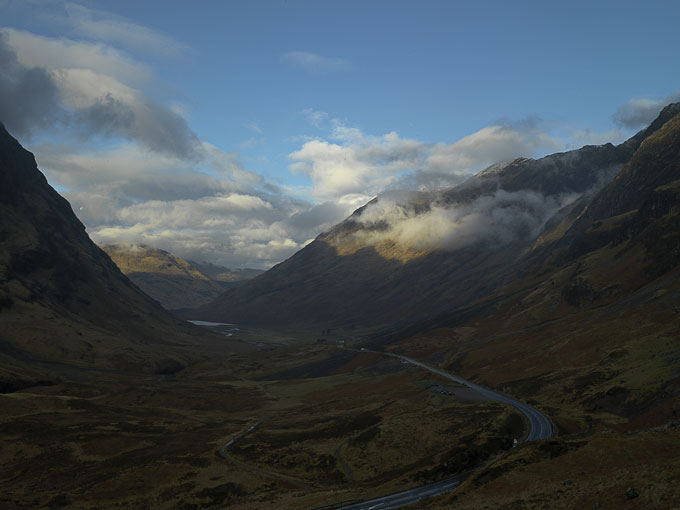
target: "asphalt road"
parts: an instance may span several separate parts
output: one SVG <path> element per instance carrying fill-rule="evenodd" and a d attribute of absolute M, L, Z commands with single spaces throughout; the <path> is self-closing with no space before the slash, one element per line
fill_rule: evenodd
<path fill-rule="evenodd" d="M 239 439 L 253 430 L 263 421 L 259 420 L 247 429 L 239 433 L 226 443 L 224 444 L 220 450 L 221 457 L 227 458 L 226 449 Z"/>
<path fill-rule="evenodd" d="M 453 381 L 473 389 L 490 400 L 500 401 L 514 407 L 526 417 L 529 423 L 529 432 L 525 440 L 527 441 L 551 438 L 553 433 L 551 422 L 546 416 L 536 409 L 529 405 L 493 391 L 485 388 L 461 378 L 408 357 L 401 355 L 376 351 L 369 351 L 401 359 Z"/>
<path fill-rule="evenodd" d="M 380 510 L 395 509 L 410 504 L 414 503 L 422 499 L 443 493 L 452 490 L 460 484 L 459 480 L 452 478 L 432 484 L 368 501 L 352 504 L 348 506 L 343 506 L 341 510 Z"/>
<path fill-rule="evenodd" d="M 478 392 L 490 400 L 500 401 L 514 407 L 526 417 L 530 426 L 526 441 L 544 439 L 552 437 L 552 426 L 548 418 L 539 411 L 531 406 L 475 384 L 461 378 L 408 357 L 401 355 L 376 351 L 364 351 L 394 357 L 405 361 L 437 374 L 445 378 L 466 386 Z M 455 478 L 451 478 L 436 483 L 371 500 L 339 507 L 343 510 L 381 510 L 394 509 L 414 503 L 425 498 L 445 493 L 457 487 L 461 482 Z"/>

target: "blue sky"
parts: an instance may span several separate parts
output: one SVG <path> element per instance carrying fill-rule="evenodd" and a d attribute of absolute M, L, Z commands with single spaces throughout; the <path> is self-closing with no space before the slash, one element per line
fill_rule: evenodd
<path fill-rule="evenodd" d="M 1 55 L 0 68 L 0 120 L 32 152 L 51 183 L 68 198 L 95 241 L 147 243 L 189 258 L 237 266 L 267 267 L 284 259 L 378 193 L 395 188 L 424 188 L 452 185 L 491 164 L 521 156 L 535 157 L 592 143 L 620 142 L 645 125 L 667 101 L 680 100 L 680 68 L 677 64 L 679 2 L 453 2 L 249 1 L 209 2 L 77 2 L 0 0 Z"/>

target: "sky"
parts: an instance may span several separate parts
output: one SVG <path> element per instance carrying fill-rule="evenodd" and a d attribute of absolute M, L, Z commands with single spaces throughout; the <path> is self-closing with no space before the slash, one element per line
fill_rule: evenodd
<path fill-rule="evenodd" d="M 0 121 L 31 152 L 52 185 L 66 197 L 96 243 L 145 243 L 188 259 L 238 267 L 267 268 L 283 260 L 380 193 L 391 190 L 428 189 L 454 185 L 490 165 L 520 157 L 537 157 L 590 144 L 620 143 L 650 122 L 667 102 L 680 101 L 679 2 L 424 1 L 298 1 L 294 0 L 200 1 L 106 1 L 0 0 Z"/>

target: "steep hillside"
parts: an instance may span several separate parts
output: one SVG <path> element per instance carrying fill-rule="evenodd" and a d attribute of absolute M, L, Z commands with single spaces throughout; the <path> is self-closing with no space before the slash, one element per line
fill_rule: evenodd
<path fill-rule="evenodd" d="M 373 340 L 375 344 L 422 358 L 430 358 L 462 376 L 529 401 L 547 411 L 561 436 L 549 446 L 557 449 L 546 455 L 547 445 L 525 448 L 496 460 L 462 485 L 454 500 L 438 503 L 436 508 L 540 508 L 544 503 L 556 508 L 610 507 L 635 498 L 641 508 L 668 508 L 677 500 L 680 469 L 676 456 L 665 454 L 680 438 L 680 186 L 680 115 L 674 114 L 649 134 L 617 176 L 588 202 L 579 205 L 550 226 L 525 254 L 516 276 L 490 296 L 467 307 Z M 661 115 L 678 111 L 676 104 Z M 555 504 L 555 494 L 565 503 Z"/>
<path fill-rule="evenodd" d="M 526 263 L 527 250 L 539 240 L 561 237 L 594 198 L 617 174 L 643 141 L 662 127 L 677 111 L 677 104 L 665 110 L 649 128 L 622 145 L 589 146 L 535 160 L 523 158 L 487 169 L 457 187 L 439 192 L 388 195 L 375 199 L 286 261 L 245 285 L 227 292 L 199 312 L 203 318 L 231 322 L 276 325 L 303 325 L 368 326 L 412 323 L 443 314 L 495 294 L 514 279 L 518 270 Z M 535 251 L 534 256 L 544 256 L 548 251 Z"/>
<path fill-rule="evenodd" d="M 205 341 L 205 334 L 173 317 L 143 293 L 122 274 L 108 256 L 91 241 L 66 200 L 53 190 L 37 167 L 34 157 L 0 126 L 0 354 L 3 360 L 0 376 L 11 387 L 27 384 L 41 375 L 27 376 L 31 371 L 44 372 L 48 363 L 60 362 L 82 366 L 149 371 L 164 371 L 179 367 L 193 355 L 189 346 Z"/>
<path fill-rule="evenodd" d="M 101 247 L 127 277 L 148 295 L 160 302 L 163 307 L 169 310 L 184 308 L 192 308 L 207 304 L 223 292 L 224 288 L 216 281 L 204 274 L 192 264 L 165 251 L 142 245 L 109 245 Z"/>
<path fill-rule="evenodd" d="M 213 264 L 190 262 L 177 257 L 166 251 L 142 245 L 129 245 L 120 244 L 101 247 L 128 278 L 147 294 L 157 300 L 166 310 L 192 309 L 209 303 L 226 290 L 236 286 L 262 273 L 264 271 L 253 269 L 234 270 Z"/>

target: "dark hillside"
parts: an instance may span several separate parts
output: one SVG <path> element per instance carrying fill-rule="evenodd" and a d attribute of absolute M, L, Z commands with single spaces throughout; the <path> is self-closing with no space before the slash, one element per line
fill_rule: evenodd
<path fill-rule="evenodd" d="M 14 380 L 22 377 L 17 373 L 28 368 L 44 370 L 44 361 L 121 369 L 133 368 L 139 371 L 162 371 L 182 366 L 193 355 L 185 346 L 207 341 L 205 333 L 173 317 L 156 302 L 144 294 L 123 275 L 109 257 L 92 242 L 67 201 L 51 188 L 37 166 L 33 155 L 27 151 L 0 125 L 0 354 L 5 360 L 0 377 Z"/>
<path fill-rule="evenodd" d="M 639 207 L 654 194 L 656 201 L 672 193 L 674 166 L 665 164 L 674 159 L 678 144 L 668 124 L 679 106 L 671 105 L 645 130 L 621 145 L 586 146 L 577 150 L 555 154 L 536 160 L 521 158 L 507 164 L 496 165 L 476 175 L 461 185 L 439 193 L 412 193 L 401 207 L 408 217 L 417 218 L 437 208 L 474 208 L 485 201 L 496 207 L 500 218 L 509 215 L 534 218 L 535 222 L 529 226 L 507 224 L 516 229 L 511 237 L 500 242 L 477 241 L 455 249 L 422 248 L 402 245 L 397 238 L 389 238 L 389 223 L 364 223 L 367 208 L 381 204 L 381 197 L 374 200 L 290 258 L 257 278 L 229 291 L 198 311 L 197 316 L 209 320 L 273 326 L 330 325 L 343 327 L 409 324 L 447 314 L 461 307 L 494 295 L 537 264 L 552 264 L 557 247 L 569 246 L 571 251 L 557 250 L 568 258 L 587 248 L 591 236 L 586 231 L 595 219 L 601 219 Z M 376 233 L 384 234 L 381 242 L 367 244 L 361 240 Z M 662 185 L 672 186 L 663 190 L 655 190 Z"/>

